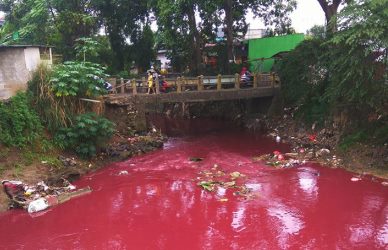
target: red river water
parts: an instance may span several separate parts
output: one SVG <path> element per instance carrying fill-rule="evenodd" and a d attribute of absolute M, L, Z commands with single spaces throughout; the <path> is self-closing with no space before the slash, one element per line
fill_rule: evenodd
<path fill-rule="evenodd" d="M 252 162 L 252 157 L 278 150 L 285 152 L 289 150 L 287 145 L 277 143 L 272 139 L 232 129 L 221 130 L 203 121 L 194 124 L 182 126 L 193 133 L 169 138 L 163 149 L 119 163 L 114 164 L 84 177 L 75 183 L 79 188 L 89 186 L 94 190 L 91 194 L 69 201 L 39 214 L 31 215 L 24 211 L 10 211 L 0 215 L 0 249 L 388 249 L 388 188 L 368 177 L 356 182 L 351 181 L 353 174 L 340 169 L 332 169 L 314 164 L 307 164 L 287 169 L 275 169 L 262 163 Z M 255 196 L 247 200 L 233 194 L 234 190 L 221 188 L 214 192 L 205 191 L 197 185 L 199 172 L 212 168 L 216 164 L 227 173 L 237 171 L 245 175 L 243 181 Z M 168 125 L 167 133 L 174 136 L 185 130 L 173 129 L 179 125 Z M 189 157 L 202 157 L 203 162 L 191 162 Z M 205 132 L 201 127 L 209 128 Z M 126 170 L 128 174 L 119 174 Z"/>

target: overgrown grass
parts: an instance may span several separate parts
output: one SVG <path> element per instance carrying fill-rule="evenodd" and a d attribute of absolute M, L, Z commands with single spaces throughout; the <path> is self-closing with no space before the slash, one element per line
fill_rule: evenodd
<path fill-rule="evenodd" d="M 39 117 L 33 108 L 32 109 L 27 96 L 25 93 L 18 93 L 17 95 L 11 98 L 8 102 L 4 103 L 0 102 L 0 142 L 6 146 L 12 146 L 21 148 L 30 145 L 30 146 L 41 139 L 43 134 L 43 127 Z"/>
<path fill-rule="evenodd" d="M 343 137 L 339 145 L 339 149 L 346 151 L 354 145 L 358 143 L 370 144 L 375 145 L 383 145 L 388 143 L 388 124 L 383 124 L 379 122 L 374 122 L 376 123 L 371 123 L 367 128 L 363 127 L 359 128 L 348 134 Z"/>

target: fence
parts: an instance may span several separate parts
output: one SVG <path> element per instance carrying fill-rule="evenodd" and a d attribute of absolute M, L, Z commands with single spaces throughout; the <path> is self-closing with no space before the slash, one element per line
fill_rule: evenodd
<path fill-rule="evenodd" d="M 187 91 L 203 91 L 214 90 L 218 91 L 228 89 L 244 89 L 266 87 L 272 87 L 279 86 L 280 82 L 278 76 L 272 72 L 268 74 L 255 74 L 246 81 L 241 81 L 241 78 L 239 74 L 231 75 L 205 76 L 192 77 L 160 78 L 155 80 L 156 83 L 162 82 L 162 84 L 155 84 L 155 94 L 176 92 L 179 93 Z M 134 95 L 138 94 L 147 93 L 148 85 L 147 80 L 144 76 L 142 79 L 124 79 L 110 78 L 106 80 L 112 85 L 112 94 L 130 94 Z"/>

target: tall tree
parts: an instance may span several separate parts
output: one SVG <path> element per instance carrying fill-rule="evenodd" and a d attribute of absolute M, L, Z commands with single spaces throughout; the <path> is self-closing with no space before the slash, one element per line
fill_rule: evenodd
<path fill-rule="evenodd" d="M 187 54 L 190 63 L 189 64 L 192 74 L 201 74 L 201 66 L 202 56 L 201 49 L 203 44 L 200 33 L 201 29 L 198 25 L 198 21 L 195 14 L 202 11 L 203 1 L 193 0 L 157 0 L 154 10 L 157 17 L 158 26 L 161 33 L 161 40 L 177 57 L 177 54 Z"/>
<path fill-rule="evenodd" d="M 154 49 L 155 45 L 155 41 L 154 34 L 149 25 L 145 25 L 140 33 L 133 42 L 133 45 L 131 49 L 131 54 L 137 65 L 143 71 L 148 70 L 151 64 L 151 63 L 155 58 L 155 53 Z"/>
<path fill-rule="evenodd" d="M 250 8 L 255 15 L 263 19 L 267 25 L 273 25 L 277 28 L 277 33 L 286 33 L 282 30 L 290 29 L 291 21 L 290 23 L 289 14 L 293 11 L 296 6 L 296 0 L 239 0 L 235 1 L 229 0 L 218 0 L 220 10 L 225 14 L 224 25 L 226 30 L 227 42 L 227 53 L 229 62 L 233 62 L 233 45 L 234 39 L 238 33 L 245 34 L 247 29 L 246 18 L 247 12 Z M 230 73 L 229 63 L 227 70 Z"/>
<path fill-rule="evenodd" d="M 49 33 L 53 30 L 47 4 L 45 0 L 26 0 L 22 1 L 10 0 L 4 0 L 0 2 L 1 9 L 8 12 L 6 16 L 6 22 L 1 32 L 2 42 L 8 43 L 31 44 L 48 44 Z M 12 33 L 18 32 L 19 38 L 15 41 L 12 40 Z"/>
<path fill-rule="evenodd" d="M 282 35 L 294 33 L 294 29 L 292 28 L 292 24 L 290 16 L 289 16 L 296 7 L 298 3 L 294 0 L 272 0 L 270 1 L 254 1 L 251 5 L 254 14 L 258 17 L 262 18 L 262 19 L 267 27 L 267 33 L 271 33 L 273 35 Z"/>
<path fill-rule="evenodd" d="M 104 26 L 108 35 L 117 60 L 117 68 L 123 69 L 126 59 L 126 52 L 128 45 L 128 40 L 136 40 L 135 35 L 136 36 L 142 33 L 140 31 L 145 23 L 149 13 L 149 1 L 145 0 L 140 1 L 136 0 L 93 0 L 92 5 L 99 16 L 100 21 Z"/>
<path fill-rule="evenodd" d="M 327 30 L 330 33 L 334 33 L 337 29 L 337 22 L 335 17 L 338 12 L 338 9 L 341 4 L 343 4 L 352 2 L 352 0 L 317 0 L 325 14 Z"/>

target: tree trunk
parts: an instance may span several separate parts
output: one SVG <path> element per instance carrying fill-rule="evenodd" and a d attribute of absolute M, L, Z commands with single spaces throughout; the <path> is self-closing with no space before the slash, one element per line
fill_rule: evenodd
<path fill-rule="evenodd" d="M 231 0 L 225 0 L 224 3 L 225 18 L 226 28 L 226 35 L 227 41 L 226 39 L 227 49 L 227 58 L 228 60 L 226 70 L 227 68 L 227 74 L 230 74 L 231 72 L 230 66 L 230 62 L 233 62 L 233 12 L 232 14 L 233 1 Z"/>
<path fill-rule="evenodd" d="M 325 14 L 326 22 L 326 29 L 328 34 L 332 34 L 336 32 L 337 30 L 336 15 L 338 11 L 338 8 L 341 3 L 342 0 L 333 0 L 332 4 L 329 4 L 327 0 L 318 0 L 319 3 L 321 7 Z"/>
<path fill-rule="evenodd" d="M 201 46 L 200 35 L 197 29 L 195 14 L 195 5 L 193 5 L 188 7 L 188 17 L 190 30 L 190 34 L 192 39 L 193 44 L 193 48 L 192 59 L 194 63 L 193 64 L 192 72 L 196 75 L 198 75 L 202 74 L 201 65 L 202 59 Z"/>

